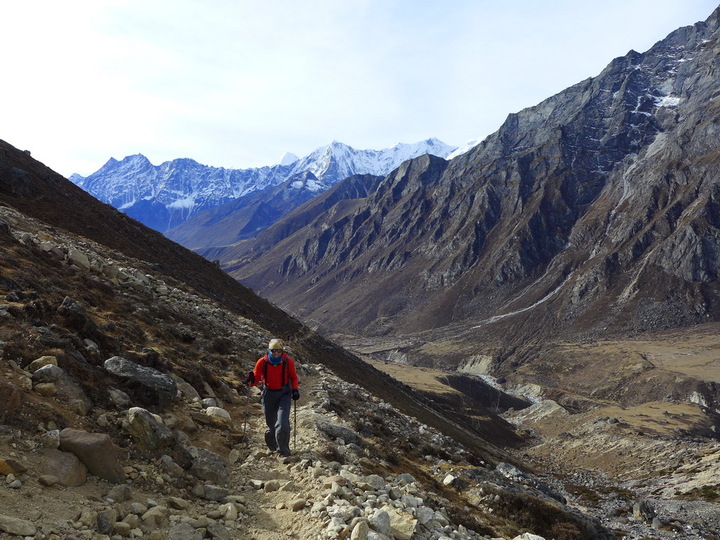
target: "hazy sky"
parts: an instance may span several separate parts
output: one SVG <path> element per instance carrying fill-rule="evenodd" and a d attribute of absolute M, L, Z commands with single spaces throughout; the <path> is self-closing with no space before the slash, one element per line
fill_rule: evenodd
<path fill-rule="evenodd" d="M 575 83 L 598 74 L 614 58 L 633 50 L 644 52 L 674 29 L 706 19 L 718 5 L 717 0 L 605 0 L 599 3 L 580 0 L 204 0 L 27 0 L 4 3 L 0 45 L 4 51 L 0 89 L 0 139 L 32 152 L 33 156 L 63 175 L 93 173 L 109 159 L 142 152 L 155 164 L 183 156 L 228 169 L 277 164 L 286 151 L 303 156 L 335 139 L 358 149 L 379 149 L 434 137 L 456 146 L 496 131 L 508 114 L 533 105 Z"/>

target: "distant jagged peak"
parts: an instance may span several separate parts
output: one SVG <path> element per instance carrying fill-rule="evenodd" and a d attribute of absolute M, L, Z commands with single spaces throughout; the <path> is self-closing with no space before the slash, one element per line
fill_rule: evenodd
<path fill-rule="evenodd" d="M 86 183 L 94 178 L 119 171 L 145 169 L 155 167 L 145 155 L 139 153 L 126 156 L 121 160 L 111 157 L 108 160 L 102 167 L 90 175 L 84 176 L 74 173 L 68 177 L 70 181 L 86 190 L 87 188 Z"/>
<path fill-rule="evenodd" d="M 290 152 L 286 152 L 282 158 L 279 164 L 283 166 L 291 165 L 296 162 L 300 159 L 296 154 Z"/>
<path fill-rule="evenodd" d="M 457 148 L 456 146 L 451 146 L 436 138 L 430 138 L 413 143 L 405 143 L 399 142 L 390 147 L 382 149 L 358 149 L 336 140 L 315 150 L 310 156 L 332 154 L 332 155 L 352 153 L 369 154 L 375 155 L 384 154 L 394 154 L 405 152 L 412 154 L 431 153 L 440 157 L 444 157 Z"/>
<path fill-rule="evenodd" d="M 165 163 L 171 163 L 192 164 L 198 164 L 200 163 L 195 160 L 191 158 L 190 158 L 184 157 L 186 158 L 180 158 L 174 159 L 170 161 L 166 161 Z M 202 166 L 210 167 L 212 167 L 208 165 L 204 165 Z"/>
<path fill-rule="evenodd" d="M 381 150 L 358 150 L 336 140 L 301 158 L 289 153 L 284 156 L 281 164 L 250 169 L 228 169 L 201 164 L 190 158 L 176 158 L 155 166 L 142 154 L 129 155 L 120 161 L 112 158 L 100 169 L 86 178 L 74 175 L 71 180 L 100 200 L 121 209 L 146 224 L 163 232 L 171 227 L 165 224 L 172 219 L 175 226 L 194 213 L 222 204 L 227 201 L 282 184 L 298 173 L 309 172 L 315 176 L 301 183 L 301 188 L 317 193 L 354 174 L 369 174 L 380 176 L 387 174 L 405 161 L 426 154 L 432 154 L 444 158 L 455 148 L 433 138 L 413 144 L 400 144 Z M 155 216 L 163 214 L 162 221 Z M 176 211 L 182 207 L 182 214 Z"/>
<path fill-rule="evenodd" d="M 94 174 L 89 176 L 93 176 L 115 170 L 128 170 L 150 168 L 155 167 L 146 156 L 140 153 L 129 155 L 118 161 L 118 160 L 112 157 Z"/>
<path fill-rule="evenodd" d="M 450 160 L 454 158 L 467 152 L 482 142 L 483 138 L 472 139 L 467 141 L 462 145 L 445 157 L 445 159 Z"/>
<path fill-rule="evenodd" d="M 391 147 L 391 150 L 410 148 L 419 148 L 424 147 L 430 149 L 437 149 L 443 151 L 451 147 L 445 143 L 437 138 L 432 137 L 415 143 L 397 143 Z"/>
<path fill-rule="evenodd" d="M 457 148 L 446 144 L 435 138 L 431 138 L 415 143 L 398 143 L 391 147 L 380 150 L 358 150 L 348 145 L 335 140 L 328 144 L 317 149 L 312 153 L 293 164 L 293 174 L 306 170 L 312 171 L 318 178 L 333 184 L 353 174 L 367 174 L 382 175 L 387 174 L 405 161 L 426 154 L 430 154 L 444 158 Z"/>
<path fill-rule="evenodd" d="M 317 149 L 310 156 L 325 155 L 329 155 L 334 156 L 346 154 L 349 152 L 362 152 L 362 150 L 357 150 L 350 146 L 337 140 L 333 140 L 332 142 Z"/>
<path fill-rule="evenodd" d="M 146 163 L 152 165 L 150 161 L 146 156 L 141 153 L 129 155 L 119 161 L 111 157 L 105 165 L 122 163 L 123 164 L 132 163 Z"/>

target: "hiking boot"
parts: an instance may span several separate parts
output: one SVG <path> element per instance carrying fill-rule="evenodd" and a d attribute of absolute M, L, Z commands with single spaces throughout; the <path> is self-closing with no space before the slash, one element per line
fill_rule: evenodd
<path fill-rule="evenodd" d="M 265 430 L 264 438 L 267 446 L 271 452 L 275 452 L 278 450 L 276 442 L 274 433 L 269 430 L 267 430 L 266 432 Z"/>
<path fill-rule="evenodd" d="M 279 451 L 278 453 L 279 457 L 289 457 L 291 456 L 291 452 L 289 451 Z"/>

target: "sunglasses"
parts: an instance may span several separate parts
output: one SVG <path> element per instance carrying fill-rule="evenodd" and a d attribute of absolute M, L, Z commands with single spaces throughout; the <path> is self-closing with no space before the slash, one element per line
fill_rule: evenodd
<path fill-rule="evenodd" d="M 282 349 L 271 349 L 271 352 L 274 353 L 282 352 Z"/>

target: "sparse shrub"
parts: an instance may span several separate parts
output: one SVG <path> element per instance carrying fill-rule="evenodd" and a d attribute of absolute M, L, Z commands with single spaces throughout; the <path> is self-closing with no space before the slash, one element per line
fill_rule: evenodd
<path fill-rule="evenodd" d="M 680 498 L 694 500 L 701 499 L 710 502 L 717 502 L 720 498 L 720 484 L 716 484 L 714 485 L 707 485 L 700 487 L 679 495 Z"/>
<path fill-rule="evenodd" d="M 466 506 L 462 508 L 455 503 L 451 502 L 444 507 L 452 522 L 458 525 L 461 525 L 474 532 L 488 536 L 496 536 L 496 532 L 490 528 L 474 515 L 473 510 Z"/>
<path fill-rule="evenodd" d="M 592 536 L 592 532 L 584 529 L 583 524 L 571 521 L 572 517 L 560 507 L 551 504 L 537 497 L 523 493 L 501 492 L 501 500 L 494 508 L 495 514 L 509 520 L 521 529 L 533 530 L 541 536 L 563 540 L 581 540 Z"/>
<path fill-rule="evenodd" d="M 553 537 L 557 540 L 574 540 L 582 538 L 584 537 L 576 525 L 570 522 L 558 522 L 552 525 L 551 530 Z"/>
<path fill-rule="evenodd" d="M 36 358 L 41 355 L 41 350 L 36 345 L 32 345 L 19 342 L 10 342 L 5 345 L 4 350 L 3 357 L 8 360 L 12 360 L 22 367 L 26 366 Z"/>
<path fill-rule="evenodd" d="M 337 444 L 332 443 L 328 442 L 325 446 L 320 453 L 321 456 L 329 461 L 334 461 L 340 463 L 344 463 L 344 459 L 343 455 L 339 453 Z"/>
<path fill-rule="evenodd" d="M 567 490 L 571 493 L 585 500 L 585 501 L 596 505 L 601 499 L 600 495 L 594 490 L 581 486 L 567 486 Z"/>
<path fill-rule="evenodd" d="M 228 338 L 222 337 L 216 337 L 212 339 L 210 346 L 210 350 L 215 353 L 223 355 L 227 355 L 233 352 L 232 342 Z"/>

